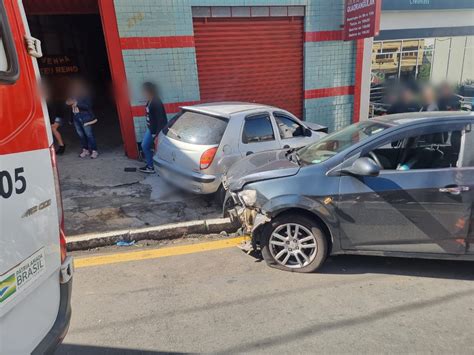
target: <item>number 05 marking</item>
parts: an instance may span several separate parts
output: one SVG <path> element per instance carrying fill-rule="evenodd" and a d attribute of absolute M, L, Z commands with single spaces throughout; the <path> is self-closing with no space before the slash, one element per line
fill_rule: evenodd
<path fill-rule="evenodd" d="M 25 178 L 22 174 L 24 173 L 24 168 L 22 167 L 14 169 L 13 178 L 9 171 L 4 170 L 0 171 L 0 196 L 6 199 L 10 198 L 14 191 L 18 195 L 23 194 L 26 190 L 27 186 L 27 182 Z"/>

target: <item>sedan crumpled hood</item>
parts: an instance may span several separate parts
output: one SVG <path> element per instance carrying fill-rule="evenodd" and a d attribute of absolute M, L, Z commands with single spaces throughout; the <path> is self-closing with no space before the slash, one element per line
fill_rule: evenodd
<path fill-rule="evenodd" d="M 226 174 L 226 184 L 231 191 L 236 191 L 241 190 L 244 185 L 248 183 L 258 181 L 295 175 L 299 170 L 299 165 L 289 160 L 286 156 L 287 150 L 280 150 L 276 151 L 271 151 L 256 153 L 244 158 L 233 165 L 231 167 Z"/>

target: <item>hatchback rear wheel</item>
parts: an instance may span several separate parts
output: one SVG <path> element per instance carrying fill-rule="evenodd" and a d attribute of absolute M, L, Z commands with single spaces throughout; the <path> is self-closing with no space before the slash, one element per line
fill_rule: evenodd
<path fill-rule="evenodd" d="M 284 270 L 304 273 L 313 272 L 320 268 L 326 258 L 327 250 L 327 240 L 321 228 L 311 219 L 307 217 L 294 214 L 288 214 L 279 216 L 266 226 L 263 232 L 262 254 L 268 265 Z"/>

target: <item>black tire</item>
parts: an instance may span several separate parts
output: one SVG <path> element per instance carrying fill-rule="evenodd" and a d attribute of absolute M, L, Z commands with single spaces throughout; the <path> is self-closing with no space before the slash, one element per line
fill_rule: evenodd
<path fill-rule="evenodd" d="M 222 204 L 222 214 L 224 218 L 229 217 L 229 210 L 235 207 L 235 204 L 233 198 L 229 195 L 231 194 L 227 193 Z"/>
<path fill-rule="evenodd" d="M 271 267 L 287 271 L 303 273 L 309 273 L 317 271 L 322 265 L 327 258 L 328 244 L 325 234 L 319 225 L 309 217 L 292 213 L 290 214 L 283 214 L 278 216 L 265 226 L 262 232 L 261 244 L 262 248 L 262 255 L 267 264 Z M 312 260 L 308 264 L 301 267 L 294 267 L 294 268 L 283 265 L 274 258 L 270 249 L 270 238 L 276 229 L 288 223 L 297 224 L 304 227 L 311 232 L 316 242 L 316 254 Z"/>
<path fill-rule="evenodd" d="M 220 185 L 218 189 L 215 193 L 214 196 L 214 200 L 218 206 L 222 206 L 224 202 L 226 194 L 226 191 L 223 186 L 224 185 Z"/>

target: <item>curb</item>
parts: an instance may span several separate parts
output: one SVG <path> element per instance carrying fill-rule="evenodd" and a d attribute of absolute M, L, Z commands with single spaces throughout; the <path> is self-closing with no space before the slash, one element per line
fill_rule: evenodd
<path fill-rule="evenodd" d="M 136 229 L 121 230 L 101 233 L 92 233 L 66 237 L 68 251 L 75 251 L 113 245 L 118 241 L 162 240 L 179 238 L 189 234 L 202 234 L 219 233 L 223 231 L 228 232 L 235 232 L 236 228 L 232 224 L 229 218 L 212 219 L 175 223 L 152 227 L 148 227 Z"/>

